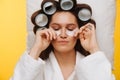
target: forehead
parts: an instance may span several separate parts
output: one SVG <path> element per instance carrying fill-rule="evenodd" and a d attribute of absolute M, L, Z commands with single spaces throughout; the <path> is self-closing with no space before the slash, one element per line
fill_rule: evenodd
<path fill-rule="evenodd" d="M 76 18 L 72 13 L 68 12 L 57 12 L 52 16 L 51 21 L 51 23 L 55 23 L 64 24 L 68 24 L 66 23 L 71 24 L 72 23 L 73 24 L 77 24 L 77 19 Z"/>

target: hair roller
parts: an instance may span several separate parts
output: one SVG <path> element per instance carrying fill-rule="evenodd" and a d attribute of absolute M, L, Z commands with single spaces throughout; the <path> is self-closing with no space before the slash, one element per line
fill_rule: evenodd
<path fill-rule="evenodd" d="M 53 0 L 43 0 L 42 5 L 41 3 L 41 7 L 45 14 L 46 13 L 47 15 L 51 15 L 55 13 L 57 9 L 58 3 L 57 1 Z"/>
<path fill-rule="evenodd" d="M 34 25 L 40 27 L 44 27 L 48 24 L 49 20 L 48 22 L 48 17 L 42 10 L 38 10 L 40 11 L 37 11 L 32 15 L 31 20 Z"/>
<path fill-rule="evenodd" d="M 77 11 L 77 13 L 79 20 L 83 21 L 87 21 L 91 19 L 92 14 L 92 10 L 90 6 L 86 4 L 77 4 L 77 6 L 75 10 Z"/>
<path fill-rule="evenodd" d="M 75 1 L 77 0 L 59 0 L 59 4 L 62 10 L 71 10 L 75 8 L 77 2 Z"/>

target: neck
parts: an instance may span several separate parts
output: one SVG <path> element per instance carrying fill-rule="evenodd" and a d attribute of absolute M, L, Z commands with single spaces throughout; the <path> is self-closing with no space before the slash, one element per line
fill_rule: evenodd
<path fill-rule="evenodd" d="M 66 52 L 59 52 L 55 50 L 54 49 L 55 56 L 57 60 L 59 65 L 62 66 L 74 66 L 76 62 L 76 54 L 75 50 L 73 50 Z"/>
<path fill-rule="evenodd" d="M 59 52 L 54 50 L 54 53 L 59 65 L 61 69 L 62 75 L 63 73 L 64 80 L 67 80 L 69 76 L 70 76 L 74 69 L 76 61 L 76 55 L 75 50 L 73 50 L 66 52 Z"/>

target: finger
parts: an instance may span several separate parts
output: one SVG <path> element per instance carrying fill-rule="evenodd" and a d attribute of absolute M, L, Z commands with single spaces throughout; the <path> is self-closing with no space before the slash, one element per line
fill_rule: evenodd
<path fill-rule="evenodd" d="M 80 28 L 82 29 L 80 30 L 86 29 L 84 28 L 89 28 L 90 30 L 94 30 L 95 27 L 94 24 L 88 23 L 86 24 Z"/>
<path fill-rule="evenodd" d="M 89 35 L 92 31 L 92 27 L 88 25 L 86 25 L 82 27 L 80 33 L 82 33 L 82 31 L 85 35 L 85 37 Z"/>
<path fill-rule="evenodd" d="M 81 32 L 85 30 L 87 26 L 85 25 L 81 27 L 79 32 L 81 33 Z"/>
<path fill-rule="evenodd" d="M 86 29 L 85 29 L 87 32 L 89 36 L 90 36 L 95 33 L 95 30 L 92 28 L 95 26 L 87 25 Z"/>
<path fill-rule="evenodd" d="M 56 39 L 56 35 L 57 36 L 54 30 L 53 29 L 49 29 L 51 30 L 53 39 Z"/>
<path fill-rule="evenodd" d="M 79 34 L 79 30 L 78 30 L 74 33 L 74 37 L 77 37 Z"/>
<path fill-rule="evenodd" d="M 50 40 L 50 35 L 46 29 L 45 34 L 45 35 L 48 41 Z"/>
<path fill-rule="evenodd" d="M 89 23 L 85 25 L 91 30 L 95 30 L 95 28 L 94 24 Z"/>
<path fill-rule="evenodd" d="M 40 35 L 42 38 L 46 38 L 49 42 L 50 38 L 50 34 L 48 30 L 49 29 L 40 30 L 42 29 L 38 30 L 36 35 Z"/>
<path fill-rule="evenodd" d="M 48 29 L 48 32 L 50 36 L 50 40 L 51 40 L 54 38 L 52 37 L 53 35 L 50 29 Z"/>
<path fill-rule="evenodd" d="M 85 26 L 82 26 L 80 29 L 79 33 L 81 33 L 85 28 Z"/>
<path fill-rule="evenodd" d="M 82 33 L 80 33 L 79 37 L 80 35 L 80 39 L 84 37 L 84 34 Z"/>
<path fill-rule="evenodd" d="M 50 27 L 50 29 L 53 35 L 53 39 L 56 39 L 57 36 L 54 29 Z"/>
<path fill-rule="evenodd" d="M 85 27 L 85 29 L 86 31 L 91 30 L 92 30 L 92 27 L 88 25 L 88 26 Z"/>
<path fill-rule="evenodd" d="M 86 27 L 85 30 L 87 32 L 91 32 L 91 30 L 92 32 L 91 27 Z"/>
<path fill-rule="evenodd" d="M 83 31 L 84 37 L 85 39 L 89 37 L 90 36 L 90 32 L 86 30 Z"/>
<path fill-rule="evenodd" d="M 79 37 L 81 42 L 83 42 L 85 40 L 84 35 L 83 33 L 80 33 Z"/>

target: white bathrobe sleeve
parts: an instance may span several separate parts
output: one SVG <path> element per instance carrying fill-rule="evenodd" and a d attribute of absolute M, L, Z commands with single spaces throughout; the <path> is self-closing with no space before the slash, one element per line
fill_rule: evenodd
<path fill-rule="evenodd" d="M 39 59 L 40 60 L 34 60 L 30 55 L 29 57 L 27 50 L 21 57 L 19 61 L 16 66 L 16 69 L 15 67 L 13 78 L 12 76 L 10 80 L 36 80 L 37 75 L 40 74 L 41 74 L 41 78 L 40 76 L 41 79 L 39 80 L 44 80 L 42 79 L 43 77 L 43 69 L 42 69 L 45 63 L 43 60 Z"/>
<path fill-rule="evenodd" d="M 83 80 L 115 80 L 114 76 L 113 76 L 110 62 L 109 62 L 103 52 L 99 51 L 97 52 L 92 54 L 88 56 L 81 60 L 79 64 L 77 64 L 76 73 L 78 74 L 76 74 L 78 78 L 78 79 Z"/>

